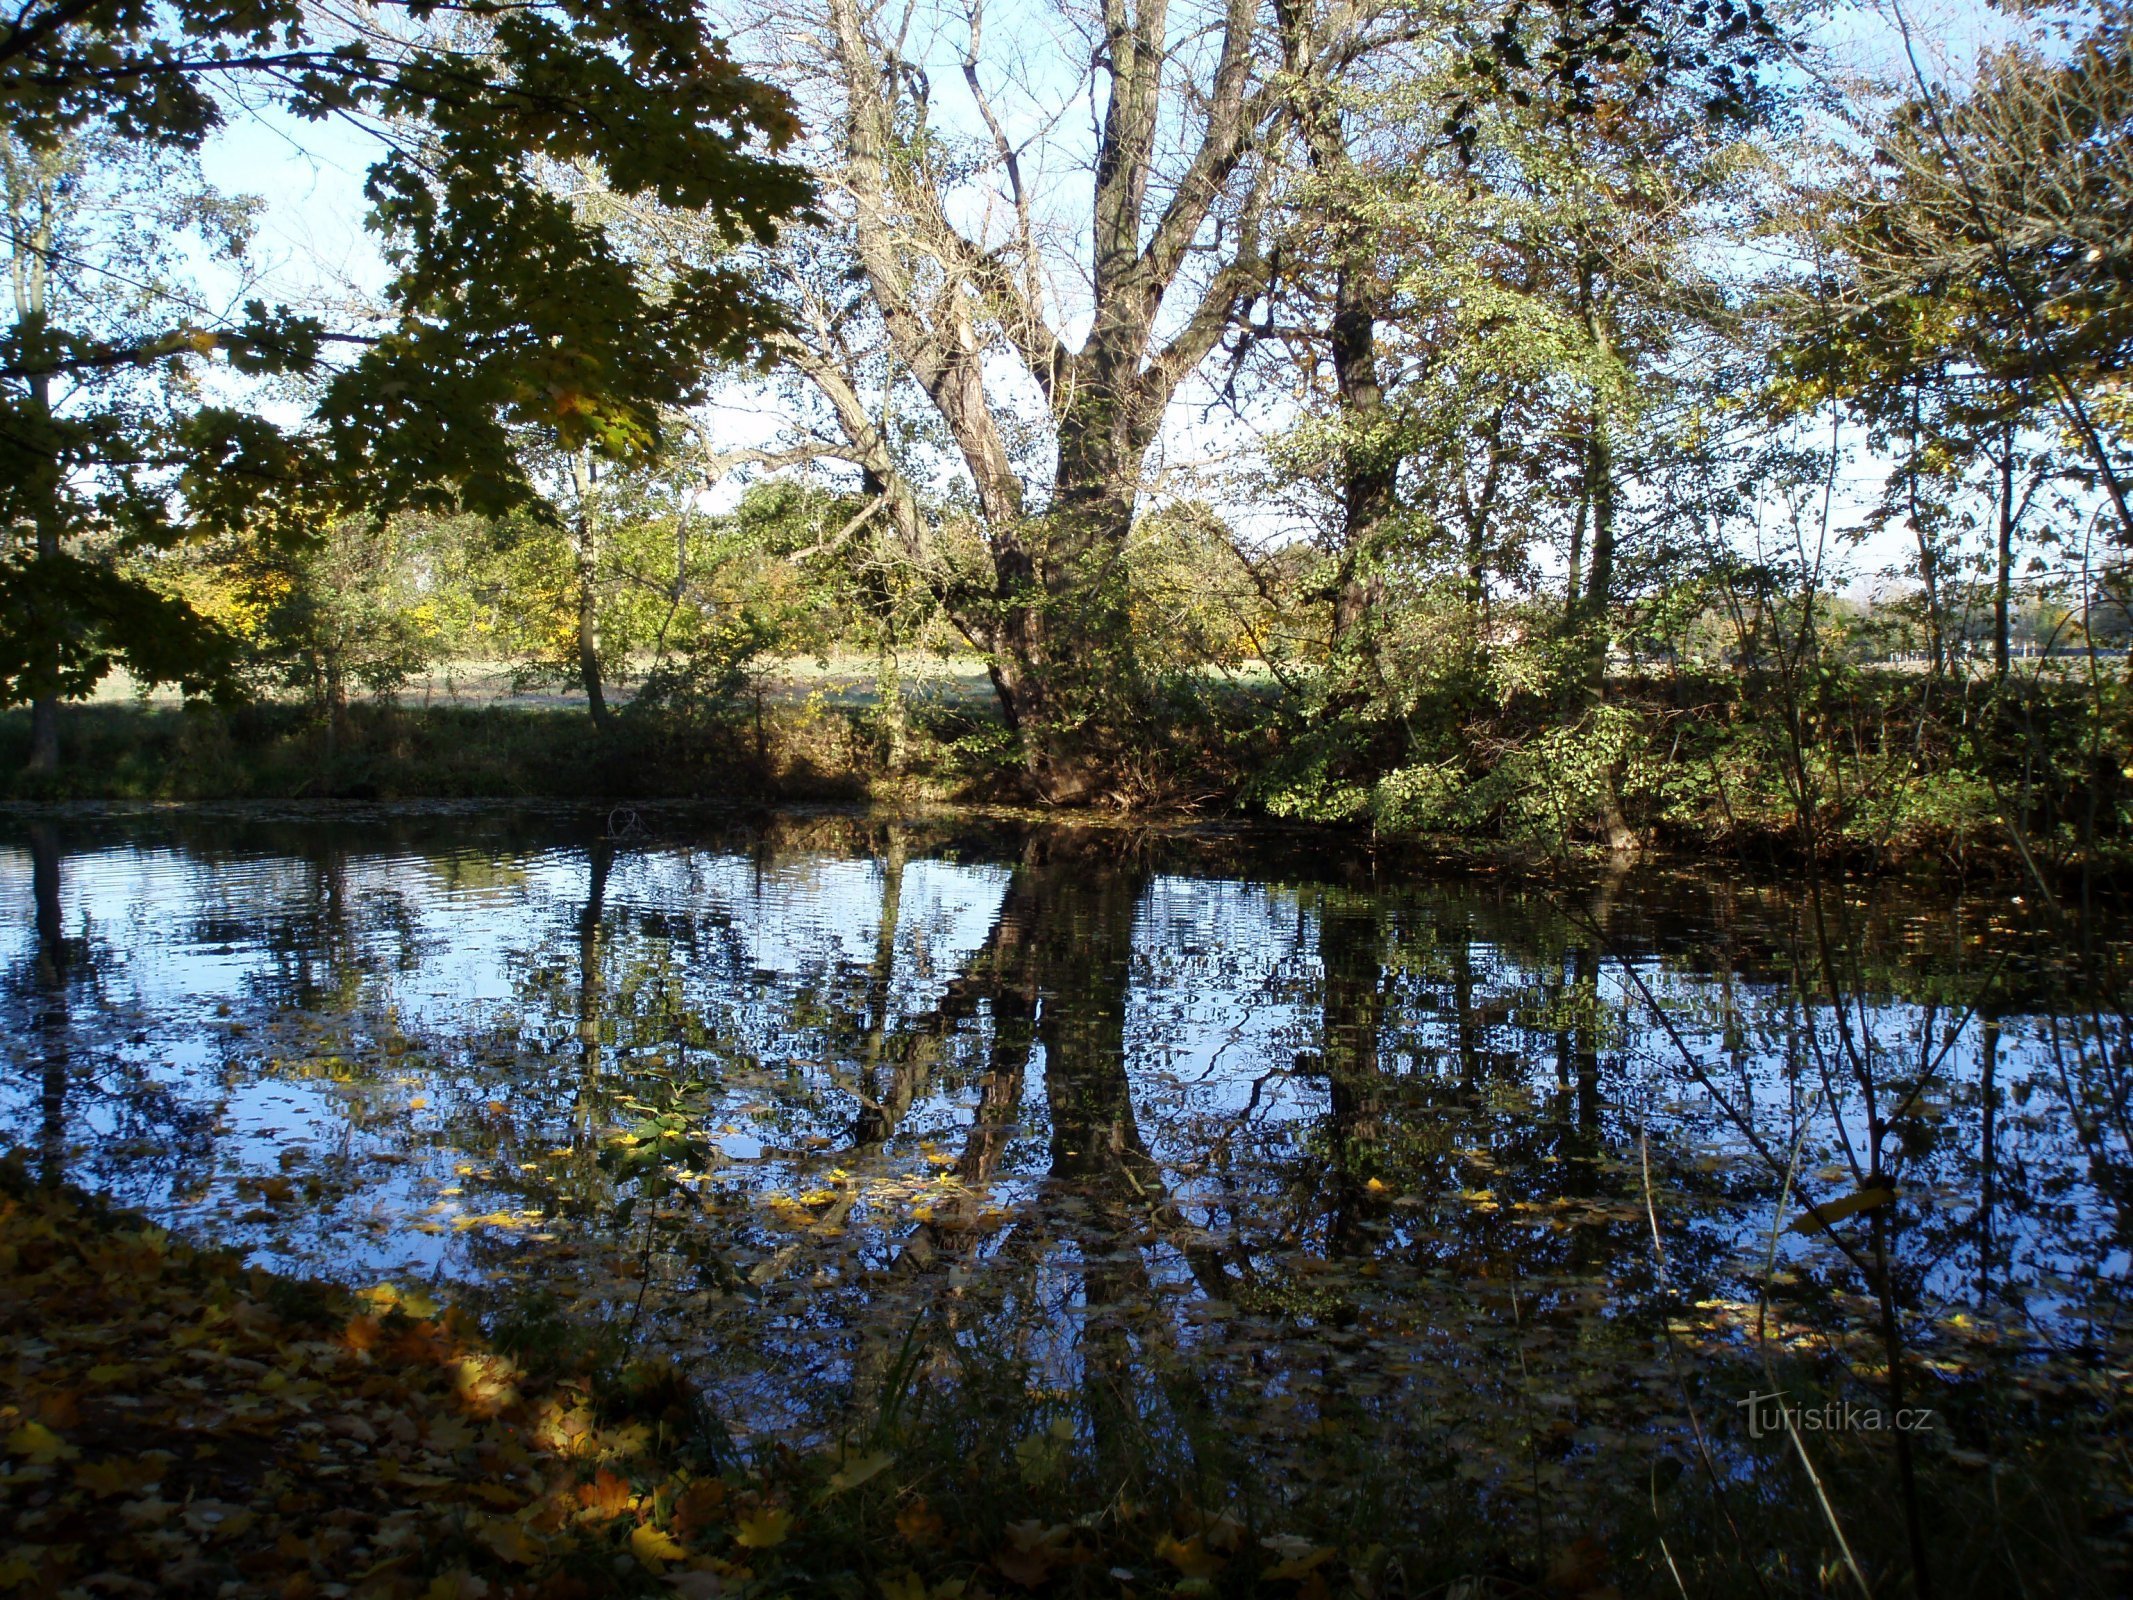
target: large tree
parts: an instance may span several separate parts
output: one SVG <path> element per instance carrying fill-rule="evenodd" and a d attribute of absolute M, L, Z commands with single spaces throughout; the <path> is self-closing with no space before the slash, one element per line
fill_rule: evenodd
<path fill-rule="evenodd" d="M 30 647 L 0 658 L 0 701 L 82 691 L 123 655 L 157 678 L 183 674 L 143 646 L 168 633 L 99 600 L 100 646 L 70 673 L 55 672 L 50 641 L 69 636 L 84 615 L 84 537 L 167 543 L 179 530 L 242 522 L 270 497 L 285 525 L 319 524 L 334 506 L 463 503 L 491 512 L 538 502 L 516 445 L 524 429 L 541 428 L 563 449 L 627 460 L 656 446 L 665 416 L 700 392 L 709 363 L 746 356 L 777 318 L 745 276 L 723 260 L 648 268 L 544 179 L 556 162 L 596 168 L 613 191 L 696 212 L 720 236 L 762 242 L 809 197 L 805 175 L 771 154 L 796 131 L 785 96 L 740 71 L 686 0 L 577 3 L 418 0 L 332 16 L 291 0 L 152 6 L 125 0 L 32 0 L 0 27 L 0 95 L 11 145 L 35 163 L 79 141 L 123 141 L 137 151 L 194 152 L 216 131 L 236 96 L 304 120 L 338 119 L 378 139 L 366 187 L 392 275 L 378 315 L 343 327 L 255 300 L 223 317 L 174 303 L 121 329 L 33 310 L 0 338 L 0 430 L 10 491 L 0 510 L 0 610 L 25 621 Z M 108 401 L 104 375 L 127 372 L 181 385 L 216 363 L 247 375 L 310 375 L 317 406 L 307 426 L 285 431 L 259 414 L 194 402 L 149 413 Z M 29 235 L 28 255 L 59 259 Z M 50 398 L 71 386 L 72 409 Z"/>
<path fill-rule="evenodd" d="M 1295 122 L 1298 76 L 1336 74 L 1363 53 L 1389 8 L 1371 0 L 1268 9 L 1246 0 L 1123 0 L 990 15 L 981 0 L 939 8 L 871 0 L 801 0 L 782 70 L 823 129 L 815 153 L 835 218 L 815 246 L 786 259 L 795 328 L 784 350 L 821 407 L 816 435 L 795 448 L 850 461 L 910 558 L 928 575 L 957 625 L 986 655 L 1004 714 L 1021 735 L 1034 788 L 1053 802 L 1090 799 L 1115 783 L 1120 747 L 1142 733 L 1142 674 L 1126 610 L 1125 555 L 1153 449 L 1177 397 L 1266 281 L 1262 226 Z M 896 404 L 903 383 L 918 392 L 922 423 Z M 950 69 L 959 81 L 951 104 L 934 83 Z"/>

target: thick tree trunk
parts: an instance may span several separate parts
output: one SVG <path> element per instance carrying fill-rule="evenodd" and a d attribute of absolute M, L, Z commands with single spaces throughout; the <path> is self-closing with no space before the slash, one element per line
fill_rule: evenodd
<path fill-rule="evenodd" d="M 1050 804 L 1083 804 L 1104 796 L 1117 782 L 1117 753 L 1134 741 L 1140 721 L 1144 688 L 1130 613 L 1126 550 L 1136 503 L 1140 449 L 1116 439 L 1115 408 L 1095 396 L 1068 408 L 1060 420 L 1059 472 L 1051 511 L 994 533 L 998 599 L 992 673 L 1008 722 L 1022 735 L 1027 772 L 1040 797 Z"/>
<path fill-rule="evenodd" d="M 987 655 L 1005 720 L 1023 742 L 1031 787 L 1048 803 L 1088 802 L 1118 788 L 1125 753 L 1146 743 L 1144 685 L 1127 602 L 1126 553 L 1143 463 L 1170 397 L 1214 349 L 1267 274 L 1257 243 L 1274 167 L 1250 162 L 1266 124 L 1287 112 L 1253 68 L 1261 13 L 1249 0 L 1227 0 L 1214 61 L 1195 85 L 1167 35 L 1169 0 L 1121 0 L 1102 9 L 1102 43 L 1090 66 L 1109 86 L 1096 139 L 1088 239 L 1089 326 L 1075 350 L 1053 328 L 1034 201 L 1024 184 L 1019 151 L 994 113 L 982 75 L 979 13 L 973 10 L 964 76 L 990 137 L 1012 232 L 1005 248 L 974 238 L 930 173 L 909 165 L 910 121 L 929 118 L 924 79 L 905 64 L 903 41 L 857 0 L 827 0 L 827 42 L 845 95 L 843 186 L 850 198 L 856 262 L 896 360 L 926 394 L 970 476 L 980 533 L 993 554 L 993 586 L 982 593 L 928 542 L 928 521 L 897 467 L 874 408 L 860 396 L 831 316 L 819 315 L 785 347 L 834 410 L 853 461 L 889 485 L 888 520 L 927 568 L 952 619 Z M 1010 434 L 985 387 L 989 353 L 1011 350 L 1047 399 L 1058 442 L 1049 509 L 1028 511 Z M 1225 199 L 1226 260 L 1218 254 L 1187 309 L 1164 303 L 1190 263 L 1206 263 L 1205 226 Z M 1192 146 L 1182 180 L 1155 187 L 1160 152 L 1180 136 Z"/>
<path fill-rule="evenodd" d="M 324 665 L 326 710 L 329 730 L 330 748 L 337 750 L 345 740 L 348 715 L 348 700 L 346 676 L 338 650 L 326 653 Z"/>
<path fill-rule="evenodd" d="M 1394 509 L 1398 462 L 1371 434 L 1383 411 L 1382 384 L 1376 363 L 1375 332 L 1378 310 L 1368 263 L 1359 250 L 1342 262 L 1337 275 L 1330 348 L 1338 391 L 1351 433 L 1343 448 L 1343 528 L 1335 591 L 1332 646 L 1336 654 L 1355 652 L 1377 605 L 1382 583 L 1371 569 L 1377 539 Z"/>

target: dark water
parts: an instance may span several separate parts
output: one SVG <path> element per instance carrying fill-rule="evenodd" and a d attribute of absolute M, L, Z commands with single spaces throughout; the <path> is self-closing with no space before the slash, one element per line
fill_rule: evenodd
<path fill-rule="evenodd" d="M 2043 909 L 2010 896 L 1877 886 L 1824 904 L 1820 938 L 1797 884 L 1655 869 L 1579 882 L 1396 866 L 1358 840 L 788 815 L 744 825 L 672 814 L 200 812 L 130 818 L 0 819 L 0 966 L 6 1010 L 0 1146 L 272 1265 L 357 1282 L 418 1282 L 492 1308 L 537 1295 L 686 1360 L 740 1431 L 807 1431 L 866 1397 L 920 1321 L 1063 1392 L 1098 1380 L 1158 1392 L 1177 1377 L 1275 1449 L 1352 1404 L 1435 1420 L 1477 1474 L 1545 1426 L 1576 1448 L 1665 1442 L 1684 1425 L 1681 1362 L 1854 1361 L 1868 1297 L 1855 1259 L 1881 1229 L 1907 1336 L 1951 1386 L 1981 1357 L 2078 1364 L 2117 1342 L 2126 1273 L 2126 1029 L 2094 993 L 2107 938 L 2079 965 Z M 1827 1203 L 1886 1181 L 1894 1202 L 1838 1224 L 1838 1243 L 1786 1227 L 1805 1198 Z"/>

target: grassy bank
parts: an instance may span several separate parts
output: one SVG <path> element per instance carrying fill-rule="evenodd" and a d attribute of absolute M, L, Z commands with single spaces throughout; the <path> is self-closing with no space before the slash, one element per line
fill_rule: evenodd
<path fill-rule="evenodd" d="M 2123 685 L 2041 676 L 2003 682 L 1844 668 L 1780 691 L 1733 675 L 1621 677 L 1593 704 L 1448 680 L 1399 710 L 1318 705 L 1260 683 L 1185 676 L 1153 685 L 1148 723 L 1107 799 L 1121 809 L 1264 815 L 1534 856 L 1578 855 L 1630 836 L 1647 848 L 1793 859 L 1809 854 L 1871 869 L 1924 862 L 2058 879 L 2083 868 L 2118 868 L 2133 838 L 2133 718 Z M 125 800 L 518 798 L 836 800 L 920 798 L 1018 804 L 1030 801 L 1015 737 L 968 688 L 913 696 L 892 718 L 861 683 L 773 687 L 629 703 L 600 731 L 579 706 L 354 704 L 336 724 L 294 704 L 223 707 L 99 703 L 65 710 L 63 771 L 45 779 L 26 777 L 27 714 L 0 713 L 0 800 Z"/>

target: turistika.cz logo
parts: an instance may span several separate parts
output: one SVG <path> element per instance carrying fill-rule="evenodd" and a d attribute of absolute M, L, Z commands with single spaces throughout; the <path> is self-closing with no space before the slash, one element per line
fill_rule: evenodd
<path fill-rule="evenodd" d="M 1752 1394 L 1736 1404 L 1746 1413 L 1748 1434 L 1752 1440 L 1785 1431 L 1788 1426 L 1798 1433 L 1871 1432 L 1924 1432 L 1933 1426 L 1933 1411 L 1929 1408 L 1904 1408 L 1892 1411 L 1848 1400 L 1828 1400 L 1811 1406 L 1792 1402 L 1787 1391 Z"/>

